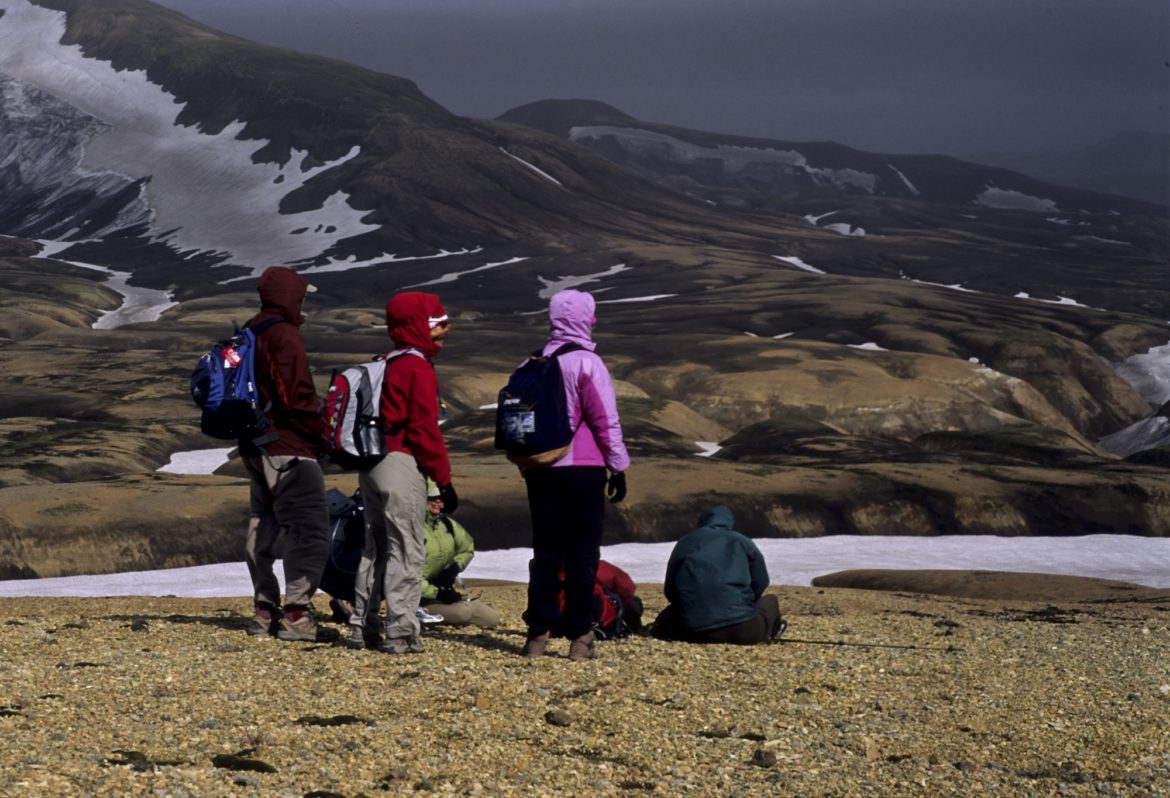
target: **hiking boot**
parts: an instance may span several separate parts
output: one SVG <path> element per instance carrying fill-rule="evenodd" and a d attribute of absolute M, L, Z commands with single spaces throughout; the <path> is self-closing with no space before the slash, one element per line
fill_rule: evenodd
<path fill-rule="evenodd" d="M 411 636 L 409 637 L 395 637 L 387 638 L 378 645 L 377 650 L 389 654 L 423 653 L 424 649 L 417 637 Z"/>
<path fill-rule="evenodd" d="M 323 643 L 336 641 L 340 636 L 338 630 L 319 626 L 311 609 L 289 609 L 280 620 L 277 629 L 276 636 L 280 639 L 286 641 L 299 641 Z"/>
<path fill-rule="evenodd" d="M 246 632 L 252 636 L 269 636 L 274 634 L 276 630 L 276 622 L 279 616 L 271 607 L 263 605 L 257 605 L 255 608 L 255 613 L 253 617 L 246 628 Z"/>
<path fill-rule="evenodd" d="M 592 631 L 591 631 L 573 640 L 570 645 L 568 656 L 570 660 L 579 661 L 591 659 L 596 656 L 595 647 L 595 637 Z"/>
<path fill-rule="evenodd" d="M 368 645 L 368 641 L 365 627 L 358 625 L 350 625 L 348 635 L 344 641 L 345 648 L 356 650 L 362 650 L 366 649 Z"/>
<path fill-rule="evenodd" d="M 331 612 L 331 622 L 339 624 L 348 624 L 353 613 L 353 607 L 351 603 L 341 599 L 333 598 L 329 600 L 329 605 Z"/>
<path fill-rule="evenodd" d="M 771 640 L 776 642 L 780 642 L 782 636 L 788 628 L 788 623 L 780 618 L 775 625 Z"/>
<path fill-rule="evenodd" d="M 550 636 L 548 632 L 538 635 L 529 634 L 523 647 L 522 654 L 524 657 L 533 659 L 538 658 L 543 655 L 547 646 Z"/>

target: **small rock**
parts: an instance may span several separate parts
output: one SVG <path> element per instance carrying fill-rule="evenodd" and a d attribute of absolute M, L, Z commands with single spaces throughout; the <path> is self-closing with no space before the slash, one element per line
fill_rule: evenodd
<path fill-rule="evenodd" d="M 545 713 L 544 717 L 545 721 L 551 725 L 563 727 L 571 725 L 572 719 L 568 712 L 562 709 L 554 709 Z"/>
<path fill-rule="evenodd" d="M 753 753 L 751 760 L 752 764 L 765 768 L 773 768 L 777 763 L 777 758 L 774 752 L 761 748 L 757 748 Z"/>
<path fill-rule="evenodd" d="M 968 761 L 959 761 L 954 764 L 955 768 L 964 773 L 974 772 L 978 768 L 975 764 Z"/>

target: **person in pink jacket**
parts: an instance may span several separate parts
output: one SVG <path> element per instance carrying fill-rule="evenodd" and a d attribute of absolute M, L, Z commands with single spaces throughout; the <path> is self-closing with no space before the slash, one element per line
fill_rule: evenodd
<path fill-rule="evenodd" d="M 549 304 L 550 333 L 542 354 L 547 356 L 569 343 L 581 347 L 557 356 L 564 384 L 568 417 L 575 432 L 568 454 L 549 467 L 523 468 L 533 527 L 533 557 L 531 561 L 527 608 L 523 616 L 528 628 L 523 655 L 536 658 L 544 653 L 554 621 L 560 618 L 559 626 L 571 640 L 569 656 L 576 661 L 594 657 L 593 613 L 593 589 L 600 555 L 605 497 L 616 504 L 626 496 L 625 472 L 630 462 L 623 439 L 612 380 L 592 341 L 592 328 L 596 322 L 594 298 L 588 293 L 571 289 L 555 293 Z M 558 595 L 564 570 L 564 610 L 562 614 Z"/>

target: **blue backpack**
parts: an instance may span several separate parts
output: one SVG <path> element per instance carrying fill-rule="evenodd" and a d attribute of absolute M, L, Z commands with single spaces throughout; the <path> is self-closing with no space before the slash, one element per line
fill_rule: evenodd
<path fill-rule="evenodd" d="M 558 355 L 584 348 L 576 344 L 566 344 L 546 357 L 538 350 L 514 371 L 507 384 L 498 394 L 495 434 L 495 448 L 504 450 L 509 460 L 524 468 L 549 466 L 566 455 L 576 431 L 571 425 L 568 417 L 565 392 Z"/>
<path fill-rule="evenodd" d="M 276 431 L 268 431 L 267 406 L 263 406 L 255 376 L 255 359 L 256 337 L 271 325 L 287 321 L 281 318 L 272 318 L 252 327 L 236 328 L 232 336 L 215 344 L 198 360 L 190 380 L 190 391 L 195 404 L 202 409 L 201 430 L 211 437 L 228 440 L 248 441 L 259 448 L 277 439 Z"/>

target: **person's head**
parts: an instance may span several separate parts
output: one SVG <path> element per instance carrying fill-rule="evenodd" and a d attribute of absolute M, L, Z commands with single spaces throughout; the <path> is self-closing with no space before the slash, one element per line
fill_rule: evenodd
<path fill-rule="evenodd" d="M 392 297 L 387 303 L 385 311 L 388 334 L 397 348 L 414 347 L 433 356 L 440 351 L 451 328 L 449 317 L 436 295 L 422 292 L 400 292 Z"/>
<path fill-rule="evenodd" d="M 282 266 L 268 266 L 258 280 L 258 291 L 263 309 L 275 309 L 291 322 L 299 325 L 304 321 L 302 310 L 306 293 L 315 292 L 316 288 L 290 268 Z"/>
<path fill-rule="evenodd" d="M 723 505 L 706 507 L 700 514 L 697 527 L 716 527 L 729 529 L 733 529 L 735 524 L 733 512 L 727 507 Z"/>
<path fill-rule="evenodd" d="M 553 338 L 583 342 L 592 341 L 592 330 L 597 321 L 595 313 L 596 302 L 590 293 L 572 289 L 565 289 L 553 295 L 549 304 L 549 322 Z"/>
<path fill-rule="evenodd" d="M 443 501 L 438 486 L 431 478 L 426 479 L 427 491 L 427 504 L 428 512 L 432 515 L 438 515 L 442 513 L 443 507 Z"/>

